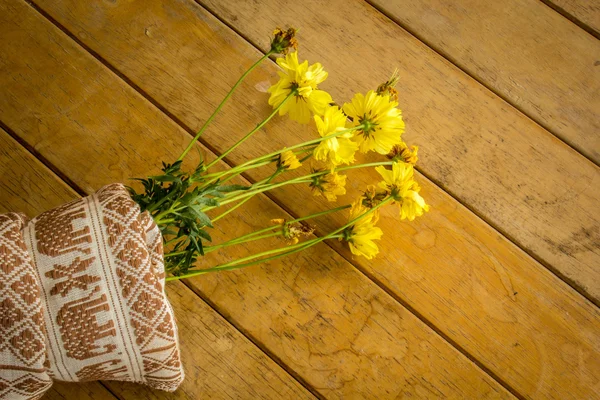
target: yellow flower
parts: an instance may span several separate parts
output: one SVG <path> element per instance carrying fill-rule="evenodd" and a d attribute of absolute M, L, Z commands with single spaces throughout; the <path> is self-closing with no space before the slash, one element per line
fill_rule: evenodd
<path fill-rule="evenodd" d="M 374 91 L 369 91 L 366 95 L 360 94 L 356 94 L 350 103 L 346 103 L 343 107 L 344 112 L 352 119 L 354 126 L 363 125 L 365 128 L 356 132 L 356 138 L 361 152 L 375 151 L 384 155 L 390 152 L 393 146 L 399 142 L 405 126 L 402 117 L 401 112 L 397 107 L 398 103 L 390 100 L 390 94 L 379 95 Z"/>
<path fill-rule="evenodd" d="M 353 132 L 348 132 L 338 136 L 324 140 L 316 147 L 313 154 L 316 160 L 327 162 L 334 166 L 341 164 L 349 164 L 354 162 L 354 155 L 359 146 L 349 138 L 353 137 Z M 323 117 L 316 115 L 314 117 L 317 129 L 321 137 L 328 136 L 345 129 L 347 118 L 340 108 L 336 106 L 328 106 L 325 110 Z"/>
<path fill-rule="evenodd" d="M 429 207 L 419 193 L 420 187 L 414 179 L 414 170 L 412 165 L 404 162 L 396 162 L 392 164 L 392 170 L 389 170 L 382 166 L 376 167 L 376 171 L 381 175 L 384 180 L 378 184 L 380 187 L 389 191 L 399 205 L 400 209 L 400 218 L 412 221 L 416 217 L 421 216 L 424 212 L 429 211 Z"/>
<path fill-rule="evenodd" d="M 310 186 L 312 189 L 314 196 L 324 195 L 328 201 L 332 202 L 336 201 L 338 196 L 346 194 L 345 186 L 347 177 L 345 175 L 341 175 L 335 172 L 329 172 L 329 173 L 315 177 L 313 177 Z M 321 171 L 318 170 L 313 170 L 313 173 Z"/>
<path fill-rule="evenodd" d="M 298 168 L 302 165 L 293 152 L 288 150 L 280 153 L 279 157 L 278 166 L 284 168 L 288 170 L 293 170 Z"/>
<path fill-rule="evenodd" d="M 291 92 L 295 92 L 294 96 L 285 103 L 279 110 L 279 115 L 284 115 L 288 113 L 292 119 L 302 123 L 308 123 L 312 113 L 319 115 L 323 114 L 327 105 L 332 102 L 332 98 L 327 92 L 317 89 L 317 85 L 324 81 L 328 75 L 323 69 L 322 65 L 319 62 L 309 66 L 307 60 L 300 64 L 298 62 L 297 52 L 292 52 L 281 58 L 277 59 L 277 62 L 284 70 L 279 72 L 280 79 L 277 83 L 269 88 L 268 91 L 271 95 L 269 99 L 269 104 L 275 108 L 279 106 Z"/>
<path fill-rule="evenodd" d="M 395 162 L 398 161 L 402 161 L 410 164 L 415 165 L 418 160 L 418 155 L 417 157 L 418 150 L 418 146 L 412 146 L 409 148 L 403 141 L 401 143 L 394 145 L 391 151 L 387 156 L 387 157 Z"/>
<path fill-rule="evenodd" d="M 374 240 L 378 240 L 382 237 L 383 233 L 381 229 L 374 225 L 378 222 L 379 216 L 378 211 L 374 211 L 357 221 L 351 226 L 344 231 L 344 238 L 349 244 L 349 248 L 354 255 L 363 256 L 368 259 L 371 259 L 378 254 L 379 250 Z M 350 213 L 349 220 L 353 220 L 368 211 L 369 209 L 363 206 L 360 199 L 353 203 Z"/>

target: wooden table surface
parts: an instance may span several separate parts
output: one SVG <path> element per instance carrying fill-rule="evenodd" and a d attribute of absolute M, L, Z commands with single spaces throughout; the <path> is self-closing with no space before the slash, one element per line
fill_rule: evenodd
<path fill-rule="evenodd" d="M 340 103 L 383 82 L 396 66 L 400 69 L 399 97 L 407 125 L 406 142 L 420 146 L 419 180 L 432 211 L 411 223 L 398 221 L 393 210 L 383 211 L 381 254 L 372 261 L 354 257 L 339 242 L 324 243 L 289 258 L 241 271 L 210 275 L 168 285 L 168 294 L 178 318 L 186 380 L 174 395 L 116 381 L 55 385 L 47 399 L 270 399 L 341 398 L 345 399 L 458 398 L 600 399 L 600 34 L 600 3 L 582 0 L 506 0 L 501 2 L 421 0 L 240 1 L 228 0 L 110 0 L 91 2 L 72 0 L 0 0 L 0 209 L 36 214 L 111 183 L 156 172 L 161 160 L 174 160 L 244 70 L 267 50 L 269 34 L 276 25 L 299 27 L 300 57 L 323 63 L 330 76 L 322 86 Z M 208 159 L 223 151 L 270 112 L 264 89 L 274 78 L 278 66 L 269 60 L 256 70 L 228 103 L 197 147 Z M 274 218 L 305 215 L 324 208 L 325 203 L 309 200 L 307 188 L 294 187 L 255 198 L 241 212 L 220 221 L 217 238 L 228 232 L 250 232 Z M 279 118 L 250 140 L 244 150 L 226 157 L 223 167 L 315 136 L 314 128 Z M 371 170 L 355 174 L 348 191 L 354 192 L 376 178 Z M 245 248 L 215 254 L 209 262 L 223 261 L 249 251 Z M 320 221 L 319 235 L 342 222 L 342 216 Z M 255 181 L 261 176 L 250 172 L 244 179 Z"/>

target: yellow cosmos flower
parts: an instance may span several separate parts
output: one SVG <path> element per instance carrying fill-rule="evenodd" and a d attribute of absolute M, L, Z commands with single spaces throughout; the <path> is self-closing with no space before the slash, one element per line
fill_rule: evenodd
<path fill-rule="evenodd" d="M 316 147 L 313 154 L 316 160 L 327 162 L 333 166 L 341 164 L 349 164 L 354 162 L 354 155 L 359 146 L 349 138 L 353 137 L 353 132 L 348 132 L 335 137 L 324 140 Z M 340 108 L 336 106 L 328 106 L 325 111 L 322 117 L 315 115 L 314 118 L 317 129 L 321 137 L 325 137 L 345 129 L 347 118 Z"/>
<path fill-rule="evenodd" d="M 376 167 L 376 171 L 381 175 L 384 180 L 378 184 L 380 187 L 389 191 L 400 207 L 400 218 L 412 221 L 417 217 L 423 215 L 424 212 L 429 211 L 429 207 L 419 193 L 420 187 L 414 179 L 414 170 L 412 165 L 404 162 L 396 162 L 392 164 L 392 170 L 389 170 L 382 166 Z"/>
<path fill-rule="evenodd" d="M 292 151 L 288 150 L 280 153 L 279 157 L 278 166 L 284 168 L 288 170 L 293 170 L 298 168 L 302 165 L 296 156 Z"/>
<path fill-rule="evenodd" d="M 381 229 L 374 225 L 378 222 L 379 216 L 378 211 L 375 211 L 360 219 L 344 231 L 344 239 L 348 242 L 351 252 L 355 255 L 363 256 L 368 259 L 371 259 L 378 254 L 379 249 L 373 240 L 378 240 L 382 237 L 383 233 Z M 350 221 L 358 217 L 368 211 L 369 209 L 363 206 L 360 199 L 353 203 L 350 213 L 349 219 Z"/>
<path fill-rule="evenodd" d="M 390 152 L 393 146 L 399 142 L 405 127 L 402 117 L 401 112 L 397 107 L 398 103 L 391 100 L 389 94 L 379 95 L 374 91 L 369 91 L 366 95 L 360 94 L 356 94 L 350 103 L 346 103 L 343 107 L 344 112 L 352 119 L 354 126 L 364 125 L 364 129 L 357 131 L 355 138 L 356 138 L 361 152 L 375 151 L 384 155 Z"/>
<path fill-rule="evenodd" d="M 340 196 L 346 194 L 345 186 L 347 177 L 336 172 L 330 172 L 330 173 L 312 178 L 310 185 L 314 196 L 325 196 L 328 201 L 333 202 L 337 200 L 337 196 Z M 318 170 L 313 170 L 313 173 L 321 171 Z"/>
<path fill-rule="evenodd" d="M 289 113 L 290 118 L 301 123 L 308 123 L 311 117 L 311 113 L 318 115 L 322 115 L 327 105 L 332 102 L 332 98 L 327 92 L 317 89 L 317 85 L 323 82 L 327 78 L 328 73 L 324 71 L 321 63 L 316 63 L 309 66 L 308 61 L 304 61 L 301 65 L 298 61 L 297 52 L 292 52 L 281 58 L 277 59 L 277 62 L 284 70 L 279 72 L 280 79 L 277 83 L 269 88 L 268 91 L 271 95 L 269 99 L 269 104 L 275 108 L 279 106 L 291 92 L 295 92 L 295 95 L 282 106 L 279 111 L 279 115 L 284 115 Z"/>

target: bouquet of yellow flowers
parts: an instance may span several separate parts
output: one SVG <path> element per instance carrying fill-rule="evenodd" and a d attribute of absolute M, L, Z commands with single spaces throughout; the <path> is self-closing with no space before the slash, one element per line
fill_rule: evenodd
<path fill-rule="evenodd" d="M 0 294 L 3 315 L 0 336 L 12 338 L 0 353 L 0 376 L 6 383 L 0 390 L 0 398 L 5 394 L 21 399 L 36 399 L 56 380 L 69 381 L 107 379 L 138 382 L 169 391 L 175 390 L 184 378 L 174 315 L 164 291 L 165 281 L 187 278 L 206 273 L 238 269 L 290 255 L 332 238 L 346 242 L 354 255 L 374 258 L 379 251 L 376 241 L 384 234 L 377 224 L 382 206 L 398 204 L 400 219 L 412 220 L 429 209 L 420 195 L 413 168 L 417 160 L 417 146 L 408 147 L 401 139 L 405 127 L 397 100 L 397 71 L 389 80 L 365 94 L 357 93 L 348 103 L 338 106 L 329 93 L 318 88 L 329 76 L 320 63 L 299 62 L 294 29 L 275 30 L 270 50 L 243 74 L 175 162 L 162 165 L 162 174 L 140 179 L 142 191 L 116 184 L 106 186 L 92 195 L 45 212 L 30 221 L 17 212 L 0 215 L 0 265 L 4 286 Z M 221 219 L 257 195 L 290 185 L 308 185 L 314 195 L 335 203 L 346 191 L 347 173 L 360 168 L 375 168 L 382 180 L 365 188 L 360 197 L 352 202 L 290 220 L 276 219 L 262 229 L 214 244 L 209 231 Z M 201 161 L 192 171 L 183 171 L 183 161 L 237 87 L 258 65 L 276 53 L 284 55 L 276 61 L 281 68 L 278 81 L 268 89 L 271 113 L 217 158 L 209 162 Z M 314 138 L 244 162 L 227 170 L 216 170 L 217 164 L 277 116 L 287 116 L 302 124 L 314 124 Z M 216 250 L 272 237 L 282 237 L 281 246 L 210 267 L 198 262 L 199 257 Z M 348 222 L 316 238 L 311 219 L 346 211 Z M 264 178 L 252 184 L 240 185 L 232 182 L 242 174 L 253 169 L 265 170 Z M 373 152 L 382 156 L 380 161 L 359 163 L 357 155 Z M 311 169 L 300 173 L 307 163 Z M 35 382 L 25 387 L 21 382 Z"/>
<path fill-rule="evenodd" d="M 329 76 L 320 63 L 309 65 L 308 61 L 299 62 L 294 28 L 283 30 L 278 28 L 274 32 L 270 50 L 242 75 L 175 163 L 163 165 L 163 175 L 142 179 L 145 190 L 142 194 L 130 188 L 132 198 L 138 203 L 143 211 L 148 211 L 160 229 L 169 252 L 164 253 L 166 270 L 170 275 L 167 280 L 181 279 L 211 272 L 238 269 L 293 254 L 328 239 L 338 239 L 347 242 L 353 254 L 371 259 L 379 252 L 376 242 L 384 233 L 376 226 L 380 207 L 394 203 L 398 205 L 400 218 L 412 220 L 429 209 L 419 192 L 420 188 L 414 177 L 413 167 L 417 160 L 417 146 L 408 147 L 401 139 L 405 127 L 395 88 L 398 78 L 396 71 L 388 81 L 365 94 L 359 93 L 342 106 L 336 104 L 329 93 L 317 87 Z M 332 203 L 345 193 L 346 173 L 353 169 L 374 167 L 381 177 L 381 182 L 366 188 L 362 196 L 351 203 L 289 221 L 275 219 L 272 226 L 214 245 L 206 245 L 212 240 L 208 231 L 214 223 L 258 194 L 288 185 L 308 184 L 315 196 L 323 196 Z M 278 81 L 268 89 L 268 102 L 273 108 L 273 112 L 211 163 L 201 162 L 193 172 L 181 172 L 182 161 L 241 82 L 264 60 L 276 53 L 284 55 L 276 60 L 281 69 Z M 261 156 L 225 171 L 210 173 L 212 167 L 266 125 L 277 113 L 303 124 L 314 122 L 316 138 Z M 207 268 L 194 267 L 197 257 L 221 248 L 280 235 L 289 245 Z M 346 224 L 318 238 L 301 241 L 315 230 L 306 222 L 317 217 L 348 209 L 349 218 Z M 265 179 L 248 186 L 226 184 L 233 178 L 251 169 L 270 169 Z M 374 152 L 386 157 L 385 161 L 357 164 L 357 153 Z M 309 174 L 282 180 L 288 171 L 299 169 L 312 158 Z M 227 205 L 233 205 L 211 218 L 207 213 Z"/>

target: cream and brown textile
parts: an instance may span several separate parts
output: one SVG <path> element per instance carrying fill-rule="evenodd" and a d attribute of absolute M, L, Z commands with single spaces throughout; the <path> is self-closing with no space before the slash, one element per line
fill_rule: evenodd
<path fill-rule="evenodd" d="M 2 275 L 0 285 L 0 399 L 35 399 L 51 386 L 51 379 L 65 381 L 118 380 L 142 383 L 161 390 L 174 391 L 183 379 L 174 315 L 164 292 L 165 280 L 161 234 L 148 213 L 141 213 L 122 185 L 114 184 L 105 187 L 93 195 L 45 212 L 28 223 L 18 214 L 0 215 L 0 271 Z"/>

